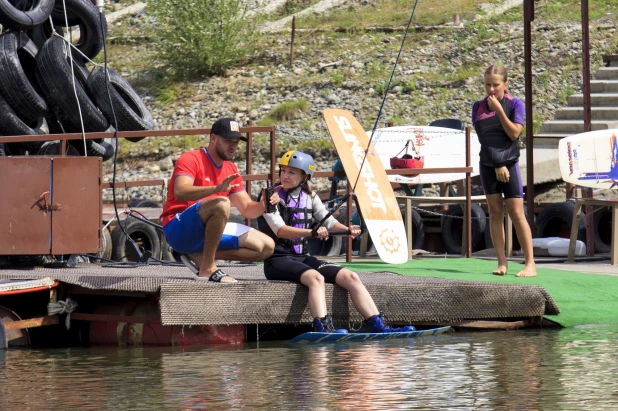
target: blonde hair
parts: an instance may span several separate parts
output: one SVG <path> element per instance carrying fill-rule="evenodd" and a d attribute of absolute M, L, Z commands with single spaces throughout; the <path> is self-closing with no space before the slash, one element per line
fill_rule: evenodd
<path fill-rule="evenodd" d="M 507 69 L 503 66 L 499 65 L 490 65 L 485 71 L 484 75 L 500 75 L 505 83 L 508 81 L 508 73 Z"/>

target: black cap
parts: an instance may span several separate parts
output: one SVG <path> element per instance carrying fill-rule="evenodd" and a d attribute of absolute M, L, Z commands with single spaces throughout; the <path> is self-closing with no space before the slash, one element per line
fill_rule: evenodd
<path fill-rule="evenodd" d="M 240 126 L 238 122 L 231 118 L 221 118 L 216 121 L 213 125 L 211 129 L 211 133 L 228 139 L 235 139 L 237 138 L 247 142 L 247 138 L 243 136 L 240 132 Z"/>

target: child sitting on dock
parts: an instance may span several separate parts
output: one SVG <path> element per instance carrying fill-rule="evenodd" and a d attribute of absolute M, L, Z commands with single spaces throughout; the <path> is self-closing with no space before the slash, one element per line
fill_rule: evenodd
<path fill-rule="evenodd" d="M 313 226 L 321 221 L 328 213 L 319 197 L 310 191 L 308 182 L 316 168 L 313 158 L 307 154 L 293 150 L 285 153 L 279 162 L 280 185 L 275 188 L 281 201 L 273 212 L 263 214 L 258 220 L 260 230 L 272 238 L 275 243 L 275 251 L 264 263 L 265 277 L 270 280 L 282 280 L 301 284 L 309 288 L 308 305 L 313 318 L 313 331 L 318 332 L 347 332 L 347 330 L 335 330 L 331 316 L 327 314 L 325 294 L 325 282 L 336 284 L 348 291 L 356 308 L 366 321 L 372 332 L 405 332 L 414 330 L 414 327 L 393 328 L 387 323 L 383 314 L 379 312 L 373 300 L 357 274 L 348 269 L 333 263 L 320 260 L 307 254 L 306 238 L 314 236 L 326 240 L 329 235 L 328 229 L 339 230 L 349 230 L 349 235 L 355 237 L 360 234 L 360 228 L 355 225 L 347 227 L 331 216 L 327 218 L 314 234 Z"/>

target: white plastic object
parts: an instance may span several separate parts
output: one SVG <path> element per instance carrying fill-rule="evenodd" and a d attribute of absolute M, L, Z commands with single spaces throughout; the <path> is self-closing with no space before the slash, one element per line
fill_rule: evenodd
<path fill-rule="evenodd" d="M 567 256 L 569 247 L 570 240 L 568 238 L 554 237 L 547 238 L 533 238 L 533 248 L 544 250 L 551 256 Z M 576 240 L 575 252 L 575 256 L 586 256 L 586 248 L 584 242 Z M 541 254 L 536 252 L 535 251 L 535 255 Z"/>

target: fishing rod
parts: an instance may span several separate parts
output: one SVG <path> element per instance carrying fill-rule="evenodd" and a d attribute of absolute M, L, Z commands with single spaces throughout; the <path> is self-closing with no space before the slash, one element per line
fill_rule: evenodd
<path fill-rule="evenodd" d="M 418 0 L 415 1 L 398 53 L 386 88 L 385 89 L 384 94 L 373 128 L 369 137 L 369 141 L 365 150 L 358 174 L 350 192 L 349 192 L 343 197 L 341 202 L 323 218 L 320 222 L 316 224 L 312 230 L 312 235 L 315 236 L 318 228 L 335 212 L 347 201 L 351 195 L 356 200 L 354 192 L 360 178 L 360 175 L 367 157 L 371 143 L 385 104 L 396 69 L 398 63 L 413 19 L 418 2 Z"/>

